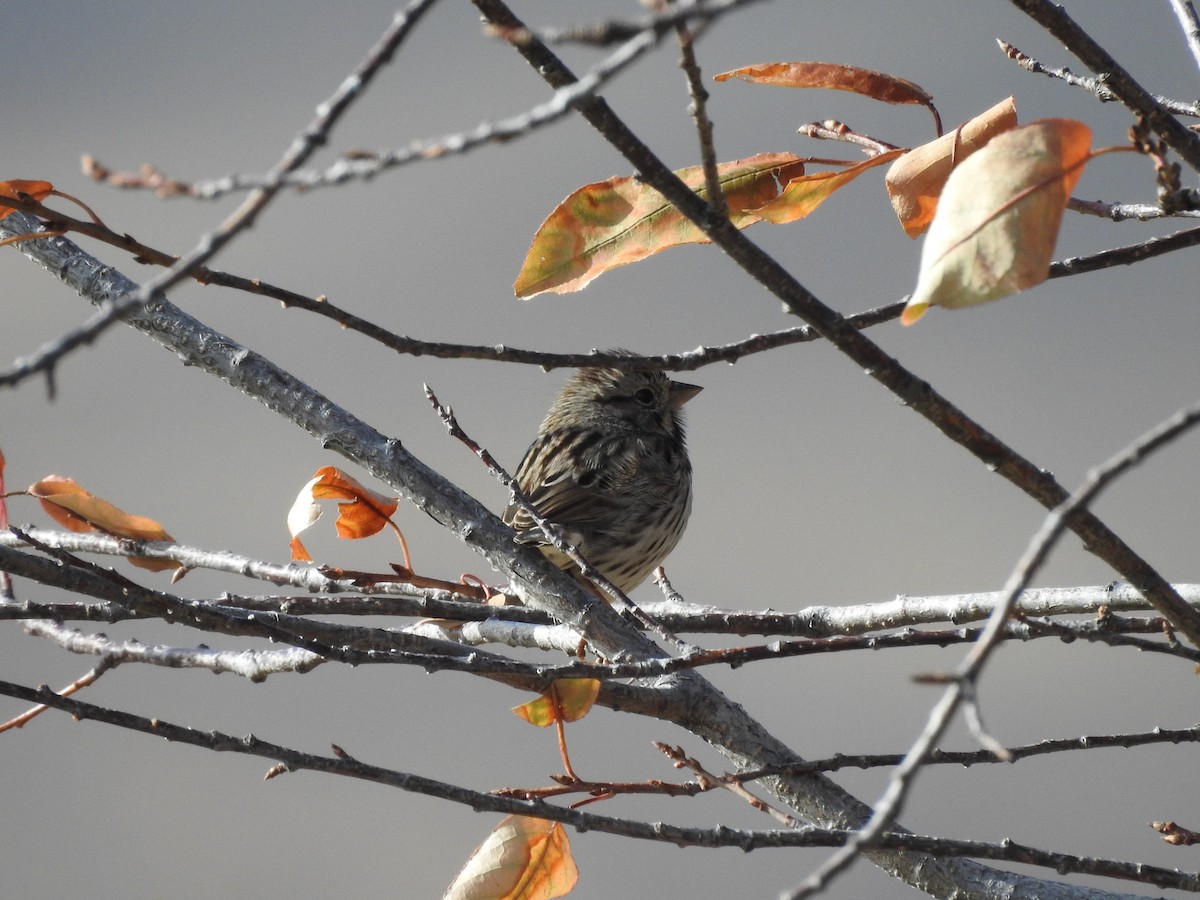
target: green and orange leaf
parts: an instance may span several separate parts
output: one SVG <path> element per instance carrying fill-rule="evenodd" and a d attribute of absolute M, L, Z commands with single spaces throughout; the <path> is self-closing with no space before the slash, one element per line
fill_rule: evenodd
<path fill-rule="evenodd" d="M 561 679 L 556 681 L 536 699 L 511 709 L 516 715 L 539 727 L 547 727 L 558 722 L 572 722 L 581 719 L 590 711 L 602 685 L 598 679 L 575 679 Z"/>
<path fill-rule="evenodd" d="M 158 522 L 145 517 L 128 514 L 107 501 L 93 495 L 69 478 L 52 475 L 28 487 L 26 493 L 38 499 L 47 514 L 66 529 L 79 533 L 100 532 L 142 541 L 175 541 Z M 129 557 L 131 564 L 154 571 L 179 568 L 179 563 L 170 560 Z"/>
<path fill-rule="evenodd" d="M 1009 97 L 942 137 L 911 150 L 895 162 L 889 170 L 885 180 L 890 199 L 897 216 L 908 235 L 915 238 L 929 228 L 943 188 L 953 168 L 998 135 L 1018 127 L 1014 99 Z"/>
<path fill-rule="evenodd" d="M 1033 286 L 1047 277 L 1065 206 L 1086 162 L 1090 159 L 1091 130 L 1081 122 L 1067 119 L 1044 119 L 999 135 L 950 173 L 923 248 L 918 283 L 900 320 L 906 325 L 916 321 L 932 305 L 955 308 L 984 303 Z"/>
<path fill-rule="evenodd" d="M 475 850 L 444 895 L 442 900 L 549 900 L 567 895 L 578 881 L 578 870 L 572 856 L 568 837 L 560 823 L 524 816 L 511 816 L 501 821 L 481 846 Z"/>
<path fill-rule="evenodd" d="M 709 239 L 657 191 L 633 177 L 616 177 L 577 189 L 561 203 L 539 227 L 513 287 L 517 297 L 528 298 L 544 292 L 567 293 L 580 290 L 599 275 L 614 268 L 636 262 L 669 247 L 691 243 L 705 243 Z M 754 211 L 777 197 L 783 185 L 804 172 L 804 161 L 793 154 L 763 154 L 719 165 L 718 173 L 732 222 L 741 229 L 762 219 Z M 703 167 L 692 167 L 675 173 L 702 197 L 705 193 Z"/>

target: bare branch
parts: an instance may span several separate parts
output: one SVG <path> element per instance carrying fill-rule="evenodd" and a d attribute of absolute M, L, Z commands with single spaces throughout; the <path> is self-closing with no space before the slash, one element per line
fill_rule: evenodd
<path fill-rule="evenodd" d="M 1196 171 L 1200 171 L 1200 134 L 1191 131 L 1181 124 L 1167 108 L 1148 92 L 1102 47 L 1070 17 L 1062 7 L 1046 0 L 1010 0 L 1016 7 L 1043 27 L 1095 73 L 1105 89 L 1109 90 L 1136 116 L 1143 116 L 1154 131 Z"/>
<path fill-rule="evenodd" d="M 1197 66 L 1200 67 L 1200 21 L 1191 0 L 1170 0 L 1171 7 L 1175 13 Z"/>
<path fill-rule="evenodd" d="M 1045 65 L 1036 59 L 1027 55 L 1014 46 L 998 38 L 997 42 L 1004 53 L 1022 68 L 1030 72 L 1061 80 L 1068 85 L 1080 87 L 1092 93 L 1100 102 L 1114 102 L 1120 99 L 1101 79 L 1077 75 L 1068 68 L 1058 68 Z M 1157 95 L 1153 98 L 1165 108 L 1178 115 L 1200 116 L 1200 103 L 1186 103 Z"/>
<path fill-rule="evenodd" d="M 61 709 L 78 719 L 91 719 L 172 741 L 222 752 L 236 752 L 279 762 L 274 772 L 308 770 L 351 777 L 471 806 L 474 810 L 528 815 L 569 824 L 582 831 L 595 831 L 684 846 L 737 847 L 745 851 L 770 847 L 830 847 L 842 845 L 850 835 L 846 831 L 812 828 L 765 831 L 746 831 L 721 826 L 713 829 L 687 828 L 658 822 L 648 823 L 591 814 L 538 801 L 472 790 L 425 777 L 362 763 L 342 752 L 325 758 L 263 741 L 250 734 L 240 738 L 214 731 L 201 732 L 159 719 L 150 719 L 59 696 L 47 688 L 36 689 L 0 680 L 0 694 Z M 1200 891 L 1200 875 L 1152 866 L 1050 852 L 1013 843 L 993 844 L 890 833 L 879 841 L 884 849 L 942 856 L 964 856 L 1013 861 L 1050 868 L 1062 874 L 1077 872 L 1190 891 Z M 1113 900 L 1134 900 L 1134 895 L 1118 895 L 1095 891 L 1088 896 Z"/>

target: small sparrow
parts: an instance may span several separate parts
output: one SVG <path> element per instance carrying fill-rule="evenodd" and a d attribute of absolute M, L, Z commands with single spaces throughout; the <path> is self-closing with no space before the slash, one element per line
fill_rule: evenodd
<path fill-rule="evenodd" d="M 677 544 L 684 531 L 692 506 L 691 469 L 685 443 L 682 408 L 702 387 L 673 381 L 658 371 L 625 371 L 614 368 L 581 368 L 563 386 L 515 474 L 519 487 L 544 518 L 559 527 L 580 555 L 625 593 L 645 580 Z M 502 519 L 516 530 L 519 542 L 538 546 L 549 559 L 563 569 L 578 571 L 570 558 L 548 545 L 542 530 L 517 503 L 508 504 Z"/>

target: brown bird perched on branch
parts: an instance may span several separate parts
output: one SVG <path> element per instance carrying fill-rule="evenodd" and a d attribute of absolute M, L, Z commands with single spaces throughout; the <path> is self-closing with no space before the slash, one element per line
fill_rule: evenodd
<path fill-rule="evenodd" d="M 691 467 L 685 443 L 682 408 L 702 387 L 673 381 L 661 372 L 596 367 L 579 369 L 561 389 L 515 474 L 518 485 L 545 519 L 560 527 L 580 555 L 625 593 L 640 584 L 676 546 L 685 528 L 692 504 Z M 502 519 L 517 531 L 517 541 L 538 546 L 548 558 L 563 569 L 578 569 L 566 555 L 549 546 L 541 529 L 521 506 L 510 502 Z"/>

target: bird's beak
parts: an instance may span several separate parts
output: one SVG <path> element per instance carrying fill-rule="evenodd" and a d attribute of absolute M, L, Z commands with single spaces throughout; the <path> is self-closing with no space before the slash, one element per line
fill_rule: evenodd
<path fill-rule="evenodd" d="M 669 392 L 669 401 L 672 408 L 678 408 L 682 406 L 689 400 L 695 396 L 702 390 L 701 386 L 680 382 L 672 381 Z"/>

